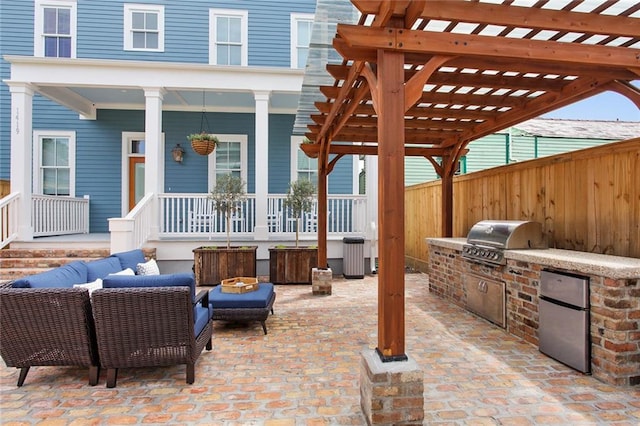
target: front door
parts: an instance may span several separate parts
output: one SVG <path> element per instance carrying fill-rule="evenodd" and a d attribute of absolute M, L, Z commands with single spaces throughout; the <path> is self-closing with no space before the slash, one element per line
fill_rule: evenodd
<path fill-rule="evenodd" d="M 129 211 L 133 209 L 137 203 L 145 196 L 145 157 L 141 156 L 137 156 L 135 157 L 129 157 Z"/>

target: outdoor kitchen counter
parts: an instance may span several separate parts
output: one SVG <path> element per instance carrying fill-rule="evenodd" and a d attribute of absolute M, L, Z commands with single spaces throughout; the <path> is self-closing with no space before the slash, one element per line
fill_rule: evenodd
<path fill-rule="evenodd" d="M 640 259 L 560 249 L 532 249 L 528 250 L 505 250 L 505 258 L 537 264 L 549 267 L 569 270 L 586 274 L 602 276 L 614 279 L 629 279 L 640 278 Z M 427 238 L 427 244 L 461 251 L 463 246 L 466 242 L 466 238 Z"/>
<path fill-rule="evenodd" d="M 640 386 L 640 335 L 638 331 L 640 315 L 640 259 L 559 249 L 504 250 L 506 265 L 490 265 L 473 262 L 462 256 L 463 247 L 467 242 L 467 238 L 428 238 L 426 242 L 429 252 L 429 291 L 475 313 L 470 303 L 469 289 L 479 282 L 492 283 L 491 287 L 504 282 L 505 301 L 506 331 L 534 345 L 538 345 L 540 282 L 542 270 L 549 269 L 555 272 L 580 275 L 589 278 L 590 306 L 589 334 L 591 345 L 591 375 L 604 382 L 618 386 Z M 471 302 L 476 303 L 473 297 Z"/>

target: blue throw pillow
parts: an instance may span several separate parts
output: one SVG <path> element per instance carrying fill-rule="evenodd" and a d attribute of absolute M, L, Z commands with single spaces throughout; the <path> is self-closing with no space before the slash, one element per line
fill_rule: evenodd
<path fill-rule="evenodd" d="M 113 257 L 104 258 L 86 263 L 88 274 L 87 280 L 90 282 L 95 280 L 99 278 L 103 278 L 112 273 L 120 272 L 123 268 L 121 266 L 120 262 L 117 258 Z"/>
<path fill-rule="evenodd" d="M 121 252 L 112 254 L 111 257 L 114 257 L 118 259 L 121 265 L 121 270 L 129 268 L 136 272 L 136 267 L 138 263 L 144 263 L 146 260 L 143 251 L 139 249 L 135 249 L 125 252 Z"/>
<path fill-rule="evenodd" d="M 15 281 L 12 285 L 15 288 L 71 288 L 75 284 L 88 283 L 88 272 L 86 264 L 81 261 L 76 261 L 48 271 L 22 278 Z"/>
<path fill-rule="evenodd" d="M 195 282 L 193 274 L 187 273 L 178 273 L 176 274 L 152 275 L 120 276 L 122 275 L 110 275 L 104 278 L 103 283 L 103 288 L 120 288 L 143 287 L 183 286 L 190 286 L 192 300 L 195 300 Z"/>

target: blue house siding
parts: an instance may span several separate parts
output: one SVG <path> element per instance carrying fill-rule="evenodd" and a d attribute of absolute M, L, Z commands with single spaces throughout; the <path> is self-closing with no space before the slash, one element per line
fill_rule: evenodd
<path fill-rule="evenodd" d="M 291 174 L 291 134 L 295 117 L 294 115 L 275 114 L 270 116 L 269 125 L 269 154 L 268 163 L 270 168 L 269 174 L 268 193 L 281 194 L 286 193 L 289 185 Z M 266 167 L 265 162 L 257 166 L 260 167 Z"/>
<path fill-rule="evenodd" d="M 240 0 L 212 2 L 203 0 L 175 1 L 142 0 L 134 2 L 165 6 L 165 52 L 147 52 L 125 51 L 123 34 L 124 18 L 123 14 L 125 1 L 95 2 L 78 1 L 77 6 L 77 41 L 76 54 L 77 58 L 176 62 L 209 63 L 209 8 L 217 8 L 247 10 L 249 22 L 249 66 L 265 66 L 290 67 L 290 13 L 315 13 L 315 0 L 287 1 Z M 0 17 L 0 36 L 3 41 L 1 54 L 33 56 L 34 1 L 3 2 Z M 7 86 L 3 84 L 0 88 L 0 139 L 0 179 L 10 179 L 10 114 L 11 97 Z M 244 114 L 244 119 L 250 117 L 251 122 L 245 121 L 241 128 L 250 135 L 249 154 L 250 160 L 248 190 L 254 189 L 253 132 L 255 127 L 252 114 Z M 10 64 L 0 58 L 0 79 L 10 79 Z M 174 146 L 170 141 L 183 139 L 173 139 L 184 129 L 176 128 L 176 134 L 167 135 L 167 150 Z M 269 180 L 278 189 L 283 185 L 284 179 Z M 34 110 L 34 118 L 41 113 L 48 114 L 44 109 Z M 226 119 L 222 116 L 220 125 L 232 126 Z M 290 159 L 290 154 L 276 158 Z M 171 120 L 170 114 L 165 114 L 165 120 Z M 192 116 L 190 120 L 199 120 L 199 116 Z M 222 132 L 222 126 L 217 126 L 216 131 Z M 166 129 L 175 128 L 169 124 Z M 278 166 L 278 171 L 285 170 Z"/>
<path fill-rule="evenodd" d="M 149 52 L 125 51 L 123 34 L 124 18 L 124 2 L 78 2 L 78 41 L 77 58 L 117 59 L 174 62 L 209 63 L 209 12 L 211 8 L 246 10 L 248 14 L 248 66 L 267 66 L 290 67 L 290 13 L 315 13 L 315 1 L 309 0 L 294 2 L 285 1 L 243 0 L 210 2 L 201 0 L 164 2 L 158 1 L 140 0 L 131 3 L 158 5 L 164 5 L 165 25 L 165 52 Z"/>
<path fill-rule="evenodd" d="M 353 194 L 353 156 L 343 156 L 336 164 L 333 170 L 329 175 L 328 182 L 328 194 Z"/>
<path fill-rule="evenodd" d="M 2 1 L 0 5 L 0 80 L 10 79 L 10 64 L 3 59 L 2 55 L 33 55 L 33 16 L 34 6 L 33 1 Z M 11 99 L 8 87 L 0 82 L 0 179 L 10 179 L 10 147 Z"/>

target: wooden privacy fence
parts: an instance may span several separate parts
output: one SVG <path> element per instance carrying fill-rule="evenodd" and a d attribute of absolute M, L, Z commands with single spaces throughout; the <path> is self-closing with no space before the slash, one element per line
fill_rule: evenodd
<path fill-rule="evenodd" d="M 494 168 L 454 178 L 453 237 L 465 237 L 473 224 L 483 219 L 528 220 L 541 222 L 550 247 L 564 249 L 640 258 L 640 138 Z M 407 187 L 405 191 L 405 254 L 408 265 L 426 271 L 428 263 L 428 253 L 425 237 L 441 237 L 441 191 L 440 180 Z"/>

